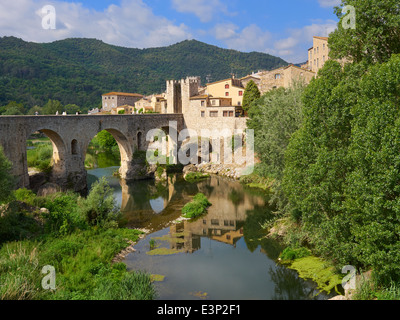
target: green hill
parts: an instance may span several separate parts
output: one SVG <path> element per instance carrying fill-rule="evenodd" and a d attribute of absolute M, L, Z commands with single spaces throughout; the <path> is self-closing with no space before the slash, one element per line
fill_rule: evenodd
<path fill-rule="evenodd" d="M 110 45 L 98 40 L 92 39 L 73 38 L 49 43 L 32 43 L 13 37 L 2 37 L 0 41 L 0 106 L 12 101 L 22 102 L 27 110 L 35 105 L 43 106 L 49 99 L 59 100 L 63 105 L 74 104 L 81 106 L 83 110 L 99 106 L 101 102 L 101 94 L 112 91 L 134 92 L 144 94 L 160 93 L 165 91 L 165 81 L 171 79 L 179 79 L 189 76 L 201 76 L 203 85 L 206 81 L 206 76 L 211 75 L 212 81 L 228 78 L 233 71 L 239 78 L 259 69 L 269 70 L 287 64 L 284 60 L 267 54 L 254 52 L 246 53 L 224 49 L 193 40 L 181 42 L 167 47 L 144 49 L 127 48 Z"/>

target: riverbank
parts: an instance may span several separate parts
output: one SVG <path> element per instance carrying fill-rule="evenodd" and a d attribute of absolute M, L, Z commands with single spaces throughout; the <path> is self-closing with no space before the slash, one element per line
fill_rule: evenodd
<path fill-rule="evenodd" d="M 144 232 L 138 230 L 119 228 L 116 222 L 116 211 L 111 209 L 112 202 L 106 185 L 96 184 L 85 200 L 74 193 L 59 193 L 44 197 L 36 196 L 32 191 L 21 189 L 14 192 L 14 200 L 1 207 L 0 218 L 0 284 L 0 299 L 11 300 L 152 300 L 157 296 L 150 275 L 140 272 L 128 272 L 125 264 L 114 260 L 118 253 L 139 240 Z M 43 289 L 42 280 L 45 276 L 41 273 L 43 266 L 51 266 L 54 271 L 54 286 L 52 290 Z M 101 208 L 108 208 L 99 216 Z M 97 204 L 96 199 L 102 202 L 103 206 Z"/>

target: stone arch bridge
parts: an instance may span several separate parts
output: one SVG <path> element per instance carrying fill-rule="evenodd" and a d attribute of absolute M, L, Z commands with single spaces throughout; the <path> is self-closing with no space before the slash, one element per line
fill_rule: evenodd
<path fill-rule="evenodd" d="M 146 139 L 148 131 L 154 129 L 162 129 L 169 135 L 170 122 L 175 122 L 178 135 L 184 126 L 183 114 L 151 114 L 149 115 L 78 115 L 36 116 L 0 116 L 0 144 L 3 148 L 5 154 L 12 163 L 12 172 L 17 178 L 17 187 L 29 187 L 29 178 L 27 160 L 27 148 L 26 141 L 32 133 L 39 131 L 49 137 L 53 145 L 53 167 L 51 179 L 64 189 L 72 189 L 78 192 L 86 191 L 87 185 L 86 179 L 87 175 L 84 163 L 89 144 L 95 135 L 101 131 L 105 130 L 111 133 L 118 143 L 121 155 L 121 166 L 120 173 L 122 178 L 129 180 L 129 176 L 134 152 L 138 150 L 147 150 L 149 143 Z"/>

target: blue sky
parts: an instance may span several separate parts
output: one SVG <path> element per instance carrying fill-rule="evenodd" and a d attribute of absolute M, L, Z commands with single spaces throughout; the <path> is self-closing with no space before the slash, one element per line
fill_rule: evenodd
<path fill-rule="evenodd" d="M 303 62 L 307 60 L 307 48 L 312 47 L 312 36 L 326 36 L 336 28 L 337 19 L 333 11 L 334 6 L 340 4 L 341 0 L 232 0 L 228 1 L 218 0 L 90 0 L 83 1 L 72 0 L 0 0 L 0 36 L 17 36 L 27 41 L 40 42 L 48 42 L 73 37 L 97 38 L 107 43 L 128 47 L 144 48 L 170 45 L 188 39 L 194 39 L 222 47 L 246 52 L 255 51 L 273 54 L 293 63 Z M 42 21 L 47 16 L 41 9 L 46 5 L 52 5 L 56 12 L 56 30 L 43 30 Z"/>

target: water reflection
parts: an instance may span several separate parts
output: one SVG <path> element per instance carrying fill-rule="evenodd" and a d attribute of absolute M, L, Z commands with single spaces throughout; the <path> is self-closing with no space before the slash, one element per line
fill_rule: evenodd
<path fill-rule="evenodd" d="M 319 294 L 314 283 L 300 279 L 296 272 L 277 264 L 276 261 L 282 249 L 278 243 L 266 237 L 261 225 L 273 215 L 267 204 L 266 195 L 250 189 L 246 189 L 238 182 L 215 176 L 203 181 L 191 184 L 185 181 L 181 175 L 171 175 L 163 184 L 151 180 L 134 182 L 128 184 L 123 181 L 119 181 L 119 188 L 116 192 L 119 196 L 124 219 L 129 228 L 148 228 L 152 232 L 135 246 L 136 252 L 128 256 L 125 261 L 129 270 L 140 270 L 165 276 L 165 281 L 156 284 L 160 299 L 196 299 L 196 292 L 206 292 L 208 299 L 240 300 L 247 299 L 283 300 L 326 299 L 327 295 Z M 182 208 L 199 192 L 204 193 L 212 204 L 205 216 L 193 221 L 182 221 L 178 223 L 170 223 L 180 217 Z"/>

